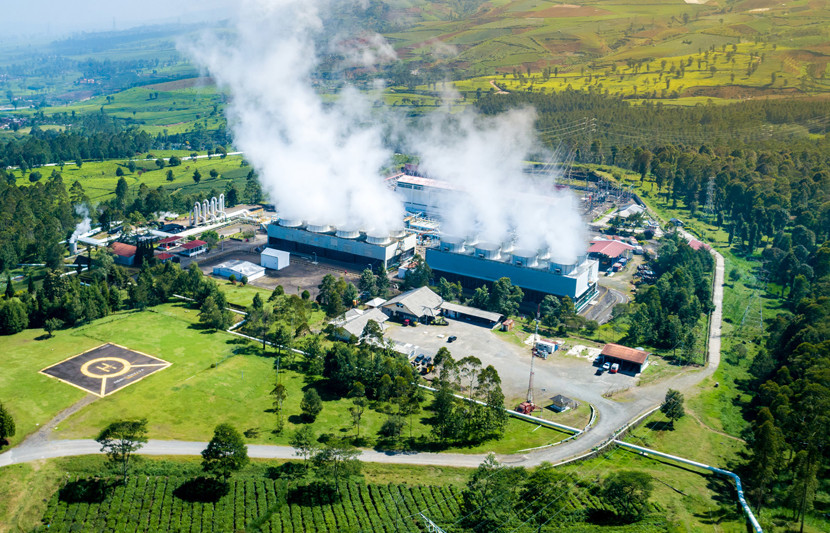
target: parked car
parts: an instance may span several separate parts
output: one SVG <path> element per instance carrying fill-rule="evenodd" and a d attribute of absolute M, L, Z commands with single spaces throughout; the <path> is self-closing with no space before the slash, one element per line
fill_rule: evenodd
<path fill-rule="evenodd" d="M 607 362 L 602 366 L 602 369 L 605 371 L 609 371 L 611 368 L 611 364 Z"/>
<path fill-rule="evenodd" d="M 619 364 L 617 363 L 614 363 L 612 366 L 611 364 L 610 373 L 618 373 L 619 369 Z"/>
<path fill-rule="evenodd" d="M 453 336 L 455 335 L 451 336 L 447 339 L 448 344 L 449 343 L 451 343 L 457 340 L 457 336 Z"/>
<path fill-rule="evenodd" d="M 425 356 L 424 354 L 418 354 L 420 355 L 416 356 L 415 361 L 416 363 L 420 363 L 424 360 Z"/>

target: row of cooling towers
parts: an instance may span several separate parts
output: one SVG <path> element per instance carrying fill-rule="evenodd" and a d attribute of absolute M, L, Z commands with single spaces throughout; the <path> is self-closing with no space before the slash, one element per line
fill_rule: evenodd
<path fill-rule="evenodd" d="M 587 255 L 579 256 L 575 263 L 563 263 L 552 258 L 549 250 L 535 250 L 515 248 L 509 243 L 496 243 L 470 238 L 442 235 L 437 250 L 475 257 L 483 259 L 543 270 L 549 270 L 558 274 L 567 275 L 573 272 L 586 261 Z M 280 226 L 316 233 L 334 234 L 337 238 L 348 239 L 358 239 L 365 233 L 367 243 L 383 246 L 406 235 L 406 231 L 402 229 L 389 233 L 371 232 L 362 232 L 358 229 L 347 225 L 335 227 L 331 225 L 305 222 L 298 219 L 282 219 L 278 220 Z"/>
<path fill-rule="evenodd" d="M 438 249 L 444 252 L 449 252 L 462 255 L 473 256 L 483 259 L 511 264 L 516 266 L 532 268 L 542 270 L 548 270 L 557 274 L 566 275 L 570 274 L 577 270 L 587 259 L 586 255 L 579 256 L 574 263 L 567 263 L 559 261 L 552 257 L 549 250 L 539 250 L 516 248 L 510 243 L 498 243 L 447 235 L 442 235 Z"/>

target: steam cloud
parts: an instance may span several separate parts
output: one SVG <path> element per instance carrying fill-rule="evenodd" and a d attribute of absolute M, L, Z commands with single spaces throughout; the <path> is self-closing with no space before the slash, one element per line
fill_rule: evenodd
<path fill-rule="evenodd" d="M 332 103 L 324 103 L 312 84 L 312 74 L 320 62 L 320 53 L 336 51 L 344 58 L 342 66 L 371 66 L 394 58 L 394 51 L 380 35 L 364 32 L 354 37 L 325 29 L 321 13 L 333 2 L 349 0 L 246 0 L 240 5 L 235 31 L 225 34 L 209 33 L 184 48 L 232 96 L 226 112 L 237 146 L 258 171 L 263 188 L 277 204 L 281 217 L 356 227 L 378 234 L 402 227 L 402 201 L 380 179 L 379 170 L 391 160 L 392 152 L 384 143 L 384 128 L 389 128 L 419 154 L 422 168 L 432 177 L 449 181 L 462 190 L 444 210 L 443 229 L 448 233 L 500 242 L 515 239 L 517 246 L 535 249 L 549 248 L 555 260 L 568 264 L 584 251 L 584 229 L 573 198 L 536 185 L 522 171 L 524 157 L 540 148 L 533 134 L 534 112 L 520 109 L 489 120 L 468 111 L 460 114 L 437 114 L 412 127 L 386 109 L 379 113 L 376 104 L 377 93 L 366 95 L 351 87 L 344 88 Z"/>
<path fill-rule="evenodd" d="M 517 109 L 492 118 L 478 116 L 470 111 L 454 115 L 437 114 L 430 118 L 427 134 L 411 138 L 411 142 L 421 157 L 421 169 L 432 177 L 450 182 L 461 193 L 444 196 L 442 228 L 446 233 L 498 243 L 514 242 L 515 247 L 534 250 L 548 249 L 554 261 L 567 264 L 574 263 L 579 255 L 584 254 L 585 228 L 578 213 L 575 196 L 555 191 L 551 183 L 543 184 L 535 182 L 524 171 L 524 160 L 528 155 L 542 151 L 534 132 L 535 111 L 528 109 Z"/>
<path fill-rule="evenodd" d="M 85 233 L 89 232 L 91 229 L 91 220 L 89 215 L 89 211 L 86 205 L 82 204 L 77 204 L 74 209 L 77 215 L 84 217 L 76 226 L 74 232 L 70 237 L 69 242 L 75 242 Z"/>

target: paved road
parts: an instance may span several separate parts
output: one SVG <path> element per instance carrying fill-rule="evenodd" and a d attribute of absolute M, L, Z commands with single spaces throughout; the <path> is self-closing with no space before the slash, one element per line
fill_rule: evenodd
<path fill-rule="evenodd" d="M 605 442 L 622 426 L 660 403 L 669 387 L 683 391 L 688 390 L 713 373 L 718 367 L 720 360 L 724 267 L 723 257 L 712 249 L 716 261 L 713 296 L 714 310 L 712 315 L 708 353 L 709 357 L 708 365 L 704 368 L 687 372 L 655 384 L 636 388 L 636 392 L 628 392 L 625 401 L 618 402 L 602 397 L 604 383 L 615 386 L 633 379 L 622 375 L 591 376 L 584 362 L 572 361 L 571 365 L 542 361 L 535 367 L 537 387 L 541 387 L 590 402 L 598 410 L 600 417 L 594 427 L 579 438 L 555 447 L 530 452 L 499 457 L 501 461 L 515 465 L 534 466 L 544 461 L 555 463 L 580 455 Z M 0 455 L 0 466 L 48 458 L 99 453 L 98 444 L 91 440 L 51 440 L 30 437 L 19 446 Z M 362 460 L 385 463 L 454 466 L 476 466 L 484 459 L 484 454 L 432 453 L 387 453 L 364 449 Z M 529 372 L 529 359 L 527 349 L 504 342 L 513 349 L 493 357 L 492 362 L 501 375 L 508 396 L 525 389 Z M 198 455 L 207 443 L 151 440 L 140 453 L 149 455 Z M 285 459 L 294 457 L 291 447 L 279 446 L 251 445 L 249 451 L 251 457 Z M 466 342 L 482 336 L 477 326 L 468 325 L 480 334 L 459 338 L 457 346 L 463 350 Z M 429 328 L 400 328 L 412 332 L 428 332 Z M 598 383 L 586 380 L 603 380 Z M 427 337 L 435 337 L 434 332 Z"/>
<path fill-rule="evenodd" d="M 608 287 L 598 286 L 599 294 L 592 304 L 584 311 L 584 317 L 588 320 L 594 320 L 601 324 L 608 322 L 612 317 L 613 308 L 618 304 L 623 304 L 629 301 L 628 296 L 617 290 Z"/>

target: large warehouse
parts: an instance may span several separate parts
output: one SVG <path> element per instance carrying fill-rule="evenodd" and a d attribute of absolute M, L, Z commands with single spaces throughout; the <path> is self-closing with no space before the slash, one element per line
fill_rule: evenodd
<path fill-rule="evenodd" d="M 464 288 L 473 289 L 504 277 L 510 278 L 513 284 L 520 287 L 525 294 L 525 302 L 539 302 L 548 294 L 560 297 L 569 296 L 578 310 L 583 307 L 597 294 L 598 263 L 583 256 L 572 264 L 563 264 L 552 261 L 549 257 L 532 250 L 513 249 L 496 244 L 484 242 L 468 243 L 463 239 L 444 236 L 439 245 L 426 250 L 426 262 L 431 268 L 436 279 L 443 277 L 452 282 L 459 281 Z"/>
<path fill-rule="evenodd" d="M 338 228 L 328 225 L 306 224 L 298 220 L 280 219 L 278 223 L 270 223 L 267 229 L 269 246 L 293 253 L 355 264 L 359 267 L 370 265 L 374 268 L 382 265 L 385 269 L 397 264 L 415 255 L 416 235 L 401 231 L 390 234 L 375 235 L 364 233 L 355 228 L 342 227 Z"/>

